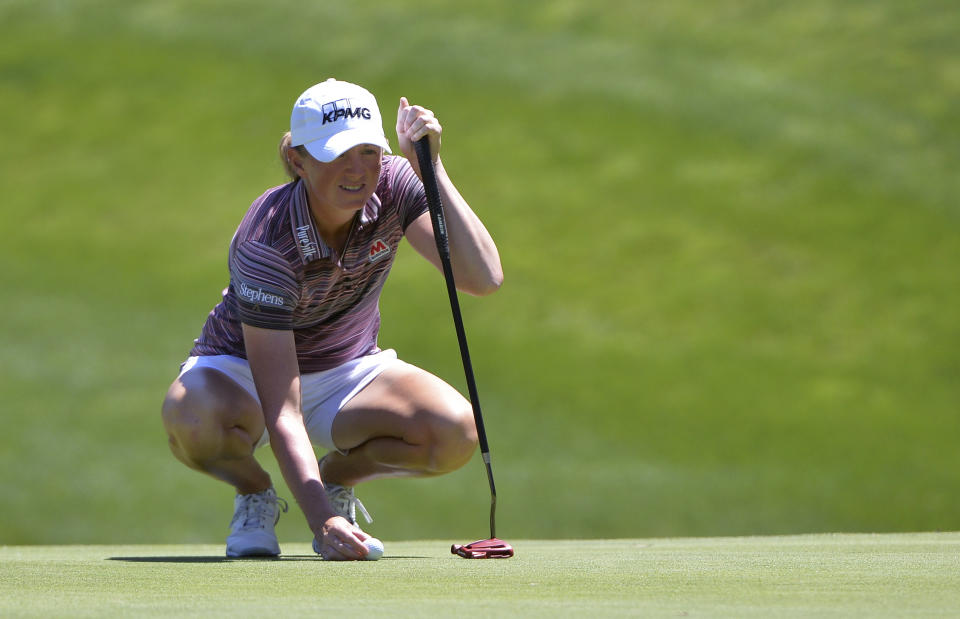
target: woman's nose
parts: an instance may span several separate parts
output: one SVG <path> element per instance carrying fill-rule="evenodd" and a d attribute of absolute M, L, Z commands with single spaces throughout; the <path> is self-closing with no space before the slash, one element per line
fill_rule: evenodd
<path fill-rule="evenodd" d="M 346 169 L 349 171 L 358 171 L 362 169 L 362 158 L 360 154 L 354 150 L 352 150 L 347 153 L 346 158 Z"/>

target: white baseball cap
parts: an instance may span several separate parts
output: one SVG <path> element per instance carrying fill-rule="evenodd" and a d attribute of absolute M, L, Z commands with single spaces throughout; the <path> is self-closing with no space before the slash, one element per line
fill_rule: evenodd
<path fill-rule="evenodd" d="M 297 100 L 291 113 L 291 146 L 303 145 L 313 157 L 322 162 L 330 162 L 354 146 L 361 144 L 370 144 L 381 147 L 388 153 L 392 152 L 383 130 L 381 116 L 375 97 L 367 90 L 357 85 L 332 78 L 308 88 Z"/>

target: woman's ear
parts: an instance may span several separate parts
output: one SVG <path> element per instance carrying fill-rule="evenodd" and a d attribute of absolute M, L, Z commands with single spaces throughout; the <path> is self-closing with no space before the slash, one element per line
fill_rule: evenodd
<path fill-rule="evenodd" d="M 303 158 L 296 148 L 286 148 L 286 156 L 289 167 L 290 170 L 299 176 L 303 176 L 305 171 Z"/>

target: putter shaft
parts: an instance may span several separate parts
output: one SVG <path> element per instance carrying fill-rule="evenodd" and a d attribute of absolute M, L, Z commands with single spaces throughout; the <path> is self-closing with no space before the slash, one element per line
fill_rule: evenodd
<path fill-rule="evenodd" d="M 435 237 L 445 279 L 472 408 L 482 457 L 485 464 L 491 495 L 490 522 L 490 537 L 495 538 L 496 489 L 490 459 L 490 454 L 471 361 L 451 263 L 448 237 L 441 198 L 429 146 L 429 137 L 424 137 L 414 143 L 422 176 Z"/>

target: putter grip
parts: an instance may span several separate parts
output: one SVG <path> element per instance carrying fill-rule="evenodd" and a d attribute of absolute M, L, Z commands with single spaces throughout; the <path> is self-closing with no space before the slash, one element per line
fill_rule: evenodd
<path fill-rule="evenodd" d="M 429 145 L 429 137 L 425 136 L 414 143 L 422 178 L 435 235 L 435 239 L 441 258 L 447 261 L 450 257 L 448 237 L 440 194 Z"/>

